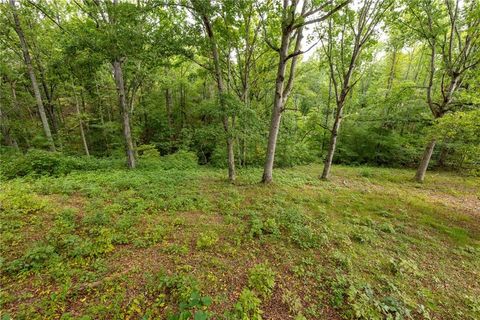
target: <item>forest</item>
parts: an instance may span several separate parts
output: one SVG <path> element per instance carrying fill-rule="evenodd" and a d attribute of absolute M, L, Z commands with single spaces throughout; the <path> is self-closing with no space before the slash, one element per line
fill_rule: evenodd
<path fill-rule="evenodd" d="M 467 0 L 0 0 L 0 319 L 240 319 L 480 319 L 480 1 Z"/>

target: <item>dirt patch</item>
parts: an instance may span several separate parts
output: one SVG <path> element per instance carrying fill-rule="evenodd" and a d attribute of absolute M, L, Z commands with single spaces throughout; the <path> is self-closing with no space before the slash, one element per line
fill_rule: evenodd
<path fill-rule="evenodd" d="M 459 197 L 456 197 L 448 194 L 442 193 L 427 192 L 426 195 L 428 196 L 427 200 L 433 203 L 440 204 L 448 207 L 452 207 L 465 213 L 476 216 L 480 218 L 480 200 L 477 196 L 473 195 L 463 195 Z"/>

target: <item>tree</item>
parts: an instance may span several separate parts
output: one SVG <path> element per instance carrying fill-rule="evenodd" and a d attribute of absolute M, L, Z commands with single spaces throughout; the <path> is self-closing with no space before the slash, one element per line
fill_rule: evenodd
<path fill-rule="evenodd" d="M 227 113 L 226 96 L 226 89 L 223 77 L 223 73 L 221 65 L 219 50 L 216 37 L 211 20 L 210 13 L 211 15 L 213 9 L 209 1 L 192 0 L 192 5 L 196 13 L 199 17 L 202 23 L 210 45 L 211 54 L 211 58 L 214 66 L 213 73 L 216 82 L 218 94 L 218 99 L 222 113 L 222 122 L 226 138 L 226 142 L 228 161 L 228 179 L 233 182 L 236 178 L 235 167 L 234 139 L 232 135 L 231 129 L 235 120 L 232 116 L 232 125 Z"/>
<path fill-rule="evenodd" d="M 478 47 L 480 43 L 480 14 L 478 1 L 444 0 L 446 1 L 421 0 L 417 1 L 408 1 L 401 22 L 411 30 L 416 36 L 421 41 L 428 47 L 430 52 L 428 82 L 426 86 L 426 101 L 434 119 L 440 118 L 449 112 L 454 112 L 459 107 L 454 103 L 455 97 L 461 86 L 466 74 L 480 63 L 480 57 L 478 53 Z M 426 146 L 415 176 L 416 181 L 423 182 L 436 144 L 436 139 L 431 139 Z"/>
<path fill-rule="evenodd" d="M 331 1 L 326 1 L 320 4 L 306 0 L 302 2 L 295 0 L 285 0 L 278 10 L 273 11 L 269 6 L 262 10 L 271 10 L 276 17 L 268 17 L 263 20 L 263 26 L 265 33 L 265 39 L 270 48 L 278 53 L 278 61 L 275 85 L 275 93 L 271 117 L 263 176 L 262 177 L 262 183 L 272 183 L 275 152 L 282 114 L 286 109 L 287 100 L 293 88 L 297 63 L 300 56 L 306 52 L 301 49 L 304 33 L 304 27 L 319 23 L 325 20 L 334 13 L 338 11 L 348 4 L 351 0 L 341 2 L 334 6 Z M 280 34 L 280 43 L 276 44 L 272 42 L 267 33 L 267 27 L 279 28 Z M 266 21 L 272 21 L 276 20 L 268 26 Z M 289 63 L 289 72 L 287 78 L 287 69 Z"/>
<path fill-rule="evenodd" d="M 324 162 L 324 168 L 321 177 L 323 179 L 327 179 L 329 175 L 337 143 L 337 139 L 344 110 L 348 96 L 353 88 L 360 79 L 361 75 L 357 75 L 357 79 L 354 79 L 354 74 L 358 72 L 362 65 L 362 54 L 365 48 L 371 45 L 371 39 L 375 32 L 377 26 L 381 21 L 387 10 L 394 3 L 390 0 L 363 0 L 357 13 L 351 9 L 347 10 L 342 14 L 338 16 L 339 21 L 332 21 L 333 17 L 328 23 L 327 42 L 322 45 L 329 67 L 331 80 L 334 88 L 336 107 L 333 126 L 331 130 L 330 140 L 328 152 Z"/>
<path fill-rule="evenodd" d="M 42 123 L 43 127 L 44 133 L 46 137 L 51 151 L 55 151 L 56 150 L 45 110 L 40 91 L 39 87 L 33 66 L 28 46 L 21 24 L 17 11 L 15 0 L 11 0 L 9 1 L 11 8 L 14 21 L 14 28 L 19 38 L 24 60 L 31 82 L 36 102 Z"/>

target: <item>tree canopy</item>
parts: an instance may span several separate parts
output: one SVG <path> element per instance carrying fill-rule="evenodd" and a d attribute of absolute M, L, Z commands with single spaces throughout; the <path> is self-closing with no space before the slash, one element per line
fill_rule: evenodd
<path fill-rule="evenodd" d="M 480 6 L 476 0 L 419 0 L 411 1 L 365 0 L 324 1 L 268 0 L 214 1 L 194 0 L 90 1 L 8 0 L 0 3 L 2 29 L 0 36 L 0 109 L 2 152 L 48 149 L 68 154 L 101 157 L 119 157 L 125 153 L 128 166 L 134 168 L 144 149 L 155 148 L 162 156 L 186 149 L 197 154 L 200 163 L 228 168 L 228 178 L 234 181 L 238 167 L 264 166 L 263 182 L 272 182 L 273 168 L 324 160 L 325 168 L 322 177 L 327 179 L 331 163 L 418 167 L 417 180 L 423 181 L 428 165 L 466 171 L 479 165 L 478 142 L 473 133 L 479 128 L 475 118 L 479 108 L 480 28 Z"/>

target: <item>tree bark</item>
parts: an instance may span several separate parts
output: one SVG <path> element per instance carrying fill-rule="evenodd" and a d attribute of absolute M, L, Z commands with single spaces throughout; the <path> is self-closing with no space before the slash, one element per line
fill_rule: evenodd
<path fill-rule="evenodd" d="M 78 98 L 73 84 L 72 83 L 73 94 L 74 92 L 75 103 L 77 115 L 79 118 L 79 124 L 81 137 L 84 148 L 85 154 L 88 156 L 90 156 L 88 145 L 86 138 L 83 123 L 83 119 L 82 121 L 80 107 Z"/>
<path fill-rule="evenodd" d="M 328 179 L 333 160 L 334 154 L 336 149 L 337 139 L 342 118 L 344 104 L 344 100 L 341 100 L 338 105 L 333 126 L 331 133 L 329 148 L 327 155 L 324 162 L 324 166 L 321 178 L 325 180 Z"/>
<path fill-rule="evenodd" d="M 46 137 L 51 151 L 56 151 L 55 145 L 53 139 L 48 121 L 39 88 L 35 73 L 33 67 L 28 47 L 21 25 L 16 9 L 15 0 L 10 0 L 10 5 L 12 9 L 15 26 L 15 30 L 19 38 L 22 51 L 25 63 L 26 64 L 30 79 L 31 80 L 35 98 L 39 112 L 43 127 L 44 133 Z"/>
<path fill-rule="evenodd" d="M 328 128 L 330 113 L 330 109 L 332 94 L 332 81 L 330 78 L 329 82 L 329 86 L 328 95 L 326 112 L 325 117 L 324 129 Z M 325 148 L 325 143 L 327 131 L 325 129 L 324 132 L 322 139 L 321 154 L 323 155 L 324 150 Z"/>
<path fill-rule="evenodd" d="M 202 20 L 208 36 L 210 42 L 213 59 L 215 76 L 217 84 L 220 106 L 222 111 L 226 112 L 225 97 L 224 98 L 225 90 L 225 85 L 224 85 L 222 72 L 220 64 L 220 59 L 216 39 L 209 19 L 207 15 L 203 13 L 202 16 Z M 225 114 L 222 120 L 224 131 L 226 135 L 226 141 L 228 160 L 228 179 L 233 182 L 236 178 L 235 163 L 234 140 L 231 134 L 229 119 L 228 115 Z M 200 12 L 202 10 L 197 10 Z"/>
<path fill-rule="evenodd" d="M 119 108 L 120 108 L 122 114 L 123 136 L 124 134 L 125 148 L 128 168 L 132 169 L 136 167 L 135 155 L 130 123 L 130 116 L 128 107 L 126 99 L 124 81 L 121 62 L 119 59 L 115 59 L 113 63 L 114 75 L 117 91 Z"/>
<path fill-rule="evenodd" d="M 389 75 L 387 83 L 387 88 L 385 96 L 385 99 L 387 99 L 391 91 L 393 84 L 394 79 L 395 77 L 395 73 L 397 58 L 397 47 L 394 47 L 392 54 L 392 60 L 390 68 Z"/>
<path fill-rule="evenodd" d="M 291 7 L 287 9 L 287 2 L 284 0 L 284 10 L 289 11 L 282 24 L 282 34 L 280 48 L 278 48 L 279 60 L 276 79 L 275 93 L 267 147 L 267 153 L 261 183 L 271 183 L 273 179 L 273 169 L 276 146 L 281 120 L 281 115 L 285 108 L 289 96 L 293 88 L 296 66 L 299 56 L 304 53 L 301 50 L 303 35 L 304 23 L 295 28 L 295 12 L 299 3 L 300 2 L 292 1 Z M 306 12 L 308 1 L 304 1 L 302 7 L 300 16 L 303 17 Z M 289 59 L 291 59 L 287 83 L 285 85 L 285 77 L 287 65 Z M 293 53 L 289 56 L 289 49 L 292 39 L 295 43 Z"/>
<path fill-rule="evenodd" d="M 273 168 L 277 139 L 281 121 L 282 112 L 284 97 L 284 85 L 287 63 L 286 59 L 288 54 L 288 50 L 290 39 L 290 32 L 284 31 L 282 35 L 281 46 L 279 52 L 279 59 L 276 79 L 275 94 L 268 138 L 266 158 L 263 175 L 261 182 L 264 183 L 271 183 L 273 179 Z"/>
<path fill-rule="evenodd" d="M 50 121 L 51 129 L 54 134 L 58 133 L 59 127 L 55 111 L 55 107 L 53 101 L 53 88 L 50 92 L 46 80 L 45 71 L 38 58 L 35 59 L 39 72 L 41 87 L 43 88 L 44 96 L 46 99 L 44 106 L 46 110 L 47 119 L 51 120 Z"/>
<path fill-rule="evenodd" d="M 418 182 L 423 182 L 424 180 L 427 169 L 436 144 L 436 139 L 432 139 L 428 144 L 425 150 L 421 161 L 418 168 L 415 176 L 415 180 Z"/>
<path fill-rule="evenodd" d="M 170 152 L 172 152 L 173 151 L 174 139 L 173 116 L 173 106 L 172 91 L 170 88 L 166 88 L 165 91 L 166 107 L 168 123 L 169 131 L 170 147 Z"/>

